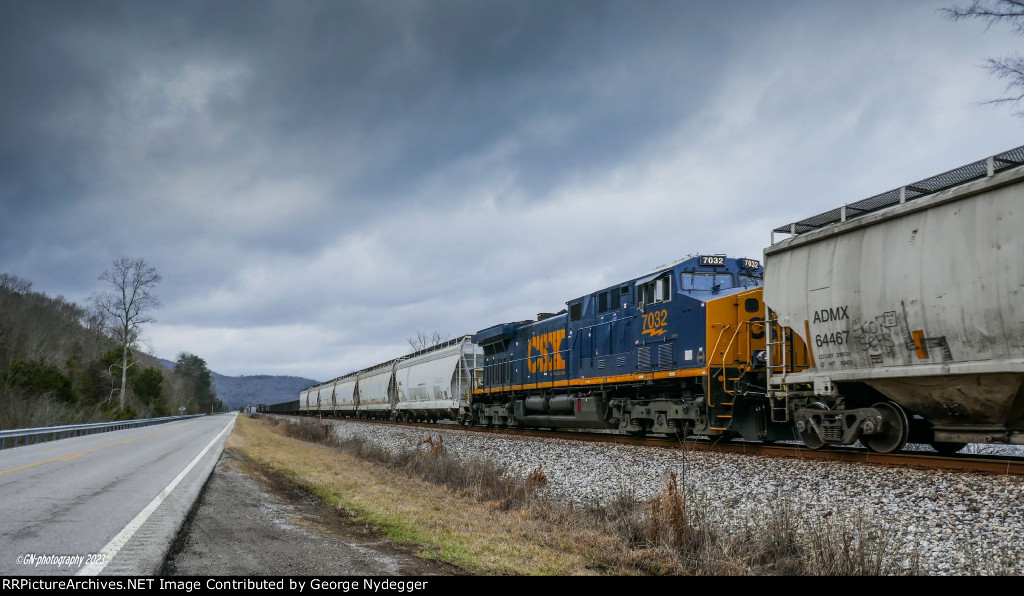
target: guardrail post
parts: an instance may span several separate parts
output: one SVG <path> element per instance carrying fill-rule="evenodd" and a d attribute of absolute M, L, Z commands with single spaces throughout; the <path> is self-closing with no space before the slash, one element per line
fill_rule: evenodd
<path fill-rule="evenodd" d="M 995 171 L 995 160 L 994 156 L 991 156 L 986 159 L 986 168 L 987 172 L 986 177 L 990 177 L 994 175 Z"/>

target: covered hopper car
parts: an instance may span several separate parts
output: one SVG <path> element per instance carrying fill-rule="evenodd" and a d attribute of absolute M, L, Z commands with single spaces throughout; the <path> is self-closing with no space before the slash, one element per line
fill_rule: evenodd
<path fill-rule="evenodd" d="M 768 392 L 776 411 L 792 419 L 802 440 L 810 447 L 859 441 L 883 453 L 900 449 L 908 441 L 931 443 L 939 451 L 957 451 L 969 442 L 1024 443 L 1024 169 L 1024 148 L 1018 148 L 775 230 L 791 236 L 766 248 L 765 298 L 777 323 L 792 333 L 770 339 L 784 347 L 788 337 L 797 338 L 807 347 L 809 368 L 784 366 L 780 357 L 772 360 Z"/>

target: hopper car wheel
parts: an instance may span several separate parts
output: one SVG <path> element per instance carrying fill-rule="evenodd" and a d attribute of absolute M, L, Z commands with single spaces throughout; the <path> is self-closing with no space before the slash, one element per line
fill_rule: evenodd
<path fill-rule="evenodd" d="M 862 437 L 862 441 L 869 450 L 879 453 L 891 453 L 899 451 L 906 445 L 909 434 L 909 421 L 903 409 L 894 403 L 888 402 L 880 402 L 871 406 L 880 412 L 885 423 L 883 433 Z"/>
<path fill-rule="evenodd" d="M 945 455 L 952 455 L 960 451 L 967 446 L 967 443 L 955 442 L 933 442 L 929 445 L 940 454 Z"/>
<path fill-rule="evenodd" d="M 818 435 L 816 431 L 808 425 L 804 431 L 798 433 L 801 440 L 807 448 L 814 450 L 822 448 L 825 443 Z M 807 406 L 809 408 L 825 410 L 827 407 L 818 401 Z"/>

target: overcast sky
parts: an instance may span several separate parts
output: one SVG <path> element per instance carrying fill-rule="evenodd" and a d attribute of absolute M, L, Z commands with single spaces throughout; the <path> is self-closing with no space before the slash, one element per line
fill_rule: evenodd
<path fill-rule="evenodd" d="M 220 374 L 289 374 L 323 380 L 406 353 L 417 330 L 457 335 L 563 308 L 566 301 L 690 254 L 719 253 L 760 259 L 772 228 L 1024 144 L 1024 120 L 1008 108 L 980 104 L 1004 91 L 979 65 L 1023 45 L 1008 27 L 945 20 L 936 10 L 955 1 L 536 1 L 447 0 L 126 2 L 6 0 L 0 4 L 0 270 L 33 281 L 33 289 L 82 303 L 105 286 L 96 278 L 118 256 L 142 257 L 164 277 L 157 291 L 164 304 L 145 333 L 147 351 L 172 360 L 181 351 L 196 353 Z"/>

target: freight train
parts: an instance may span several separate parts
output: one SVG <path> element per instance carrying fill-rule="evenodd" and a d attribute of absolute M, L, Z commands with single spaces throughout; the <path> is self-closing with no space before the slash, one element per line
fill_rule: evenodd
<path fill-rule="evenodd" d="M 307 388 L 294 403 L 299 413 L 409 420 L 453 419 L 463 424 L 578 429 L 611 429 L 634 435 L 705 436 L 716 440 L 801 441 L 809 448 L 860 443 L 877 452 L 899 451 L 909 441 L 931 444 L 939 452 L 955 452 L 969 442 L 1024 443 L 1024 169 L 1024 146 L 774 230 L 763 260 L 719 254 L 695 255 L 566 301 L 564 309 L 529 320 L 504 323 Z"/>

